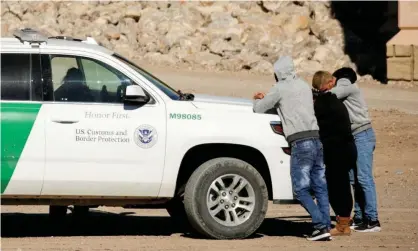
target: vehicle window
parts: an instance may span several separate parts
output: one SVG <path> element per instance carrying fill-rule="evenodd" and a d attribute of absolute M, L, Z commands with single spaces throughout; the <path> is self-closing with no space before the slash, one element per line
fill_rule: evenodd
<path fill-rule="evenodd" d="M 83 102 L 110 103 L 123 103 L 123 97 L 125 86 L 132 84 L 131 80 L 117 70 L 101 62 L 95 60 L 82 57 L 62 56 L 51 56 L 51 62 L 52 78 L 54 94 L 54 101 Z"/>
<path fill-rule="evenodd" d="M 55 57 L 51 59 L 51 63 L 53 72 L 52 78 L 54 91 L 60 87 L 66 74 L 69 69 L 73 68 L 73 67 L 78 69 L 78 67 L 77 62 L 75 57 Z"/>
<path fill-rule="evenodd" d="M 15 54 L 1 53 L 1 100 L 17 100 L 22 101 L 31 100 L 31 64 L 30 66 L 31 54 Z"/>
<path fill-rule="evenodd" d="M 127 59 L 116 53 L 112 55 L 119 60 L 125 63 L 129 66 L 134 70 L 144 77 L 163 92 L 172 99 L 175 100 L 180 100 L 180 94 L 174 89 L 170 86 L 166 84 L 162 81 L 148 72 L 133 63 Z"/>

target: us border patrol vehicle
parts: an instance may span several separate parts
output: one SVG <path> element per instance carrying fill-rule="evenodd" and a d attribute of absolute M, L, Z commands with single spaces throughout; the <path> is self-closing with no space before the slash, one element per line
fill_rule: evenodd
<path fill-rule="evenodd" d="M 173 219 L 182 219 L 198 233 L 216 239 L 231 239 L 244 238 L 254 233 L 260 226 L 265 216 L 269 200 L 279 203 L 293 203 L 289 164 L 289 149 L 277 114 L 254 114 L 251 100 L 179 92 L 127 59 L 99 45 L 91 37 L 84 40 L 67 37 L 49 37 L 30 28 L 15 31 L 14 37 L 1 38 L 1 197 L 3 205 L 50 205 L 50 216 L 65 216 L 69 205 L 82 212 L 83 208 L 106 206 L 166 208 Z"/>

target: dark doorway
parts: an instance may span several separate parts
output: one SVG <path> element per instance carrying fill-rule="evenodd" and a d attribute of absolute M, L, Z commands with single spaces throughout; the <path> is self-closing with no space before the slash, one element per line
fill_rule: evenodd
<path fill-rule="evenodd" d="M 398 24 L 398 1 L 393 1 L 331 1 L 331 10 L 333 15 L 341 24 L 344 30 L 345 42 L 345 52 L 356 65 L 360 75 L 370 74 L 375 79 L 383 83 L 387 83 L 386 47 L 386 43 L 399 31 Z"/>

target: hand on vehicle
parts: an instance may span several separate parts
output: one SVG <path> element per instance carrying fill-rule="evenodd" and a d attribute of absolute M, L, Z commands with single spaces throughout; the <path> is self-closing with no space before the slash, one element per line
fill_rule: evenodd
<path fill-rule="evenodd" d="M 252 98 L 257 99 L 263 99 L 265 95 L 264 93 L 258 92 L 254 95 L 254 97 Z"/>

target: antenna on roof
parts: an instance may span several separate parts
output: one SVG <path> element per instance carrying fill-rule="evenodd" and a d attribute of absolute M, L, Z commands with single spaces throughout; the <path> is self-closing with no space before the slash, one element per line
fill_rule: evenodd
<path fill-rule="evenodd" d="M 47 42 L 48 38 L 46 35 L 38 31 L 34 30 L 30 28 L 25 28 L 23 29 L 18 29 L 14 31 L 13 35 L 17 38 L 23 42 L 34 43 L 41 44 L 39 43 Z"/>

